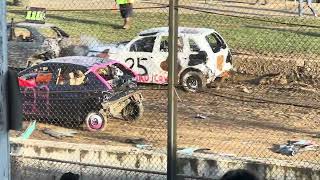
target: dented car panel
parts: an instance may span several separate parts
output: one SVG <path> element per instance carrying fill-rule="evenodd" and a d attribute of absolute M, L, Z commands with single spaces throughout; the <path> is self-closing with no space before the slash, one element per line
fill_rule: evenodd
<path fill-rule="evenodd" d="M 31 62 L 37 59 L 37 55 L 46 54 L 48 60 L 59 56 L 61 49 L 61 43 L 68 41 L 69 35 L 65 32 L 59 28 L 52 24 L 46 24 L 26 23 L 22 22 L 20 23 L 14 23 L 7 26 L 8 38 L 8 63 L 9 67 L 17 69 L 23 69 L 28 67 L 28 62 Z"/>
<path fill-rule="evenodd" d="M 96 112 L 102 114 L 106 120 L 110 116 L 119 116 L 126 107 L 131 103 L 136 103 L 142 107 L 142 96 L 136 89 L 137 85 L 136 78 L 136 74 L 128 67 L 122 63 L 113 60 L 92 57 L 72 56 L 68 57 L 57 58 L 49 60 L 20 72 L 19 79 L 32 82 L 37 85 L 34 87 L 20 86 L 23 96 L 23 111 L 26 116 L 30 115 L 43 117 L 53 119 L 57 118 L 69 121 L 71 120 L 79 122 L 83 122 L 87 115 L 92 112 Z"/>
<path fill-rule="evenodd" d="M 111 44 L 102 44 L 99 46 L 89 46 L 90 51 L 88 56 L 95 56 L 103 51 L 108 53 L 109 57 L 116 59 L 127 64 L 134 71 L 138 74 L 138 81 L 144 83 L 167 84 L 168 74 L 168 64 L 167 60 L 168 56 L 168 27 L 163 27 L 161 28 L 153 28 L 140 32 L 136 38 L 127 43 Z M 200 73 L 201 78 L 197 79 L 203 79 L 202 76 L 206 79 L 206 84 L 212 82 L 217 77 L 222 76 L 223 73 L 232 69 L 232 63 L 230 50 L 225 41 L 219 33 L 212 29 L 204 28 L 189 28 L 181 27 L 178 31 L 178 76 L 184 75 L 191 71 Z M 182 83 L 181 76 L 178 80 Z"/>

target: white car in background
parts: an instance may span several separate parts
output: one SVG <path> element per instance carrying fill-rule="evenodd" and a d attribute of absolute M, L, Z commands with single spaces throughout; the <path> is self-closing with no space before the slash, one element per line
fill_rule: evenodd
<path fill-rule="evenodd" d="M 178 30 L 178 68 L 179 84 L 183 86 L 184 89 L 191 92 L 195 92 L 203 88 L 208 84 L 214 81 L 216 77 L 221 77 L 225 71 L 226 72 L 232 69 L 232 59 L 229 47 L 219 33 L 213 29 L 203 28 L 194 28 L 180 27 Z M 168 27 L 163 27 L 159 28 L 153 28 L 141 32 L 131 41 L 107 44 L 99 44 L 89 45 L 89 51 L 88 56 L 99 56 L 102 52 L 107 54 L 110 59 L 114 59 L 125 63 L 138 74 L 138 82 L 145 83 L 167 84 L 168 76 L 168 67 L 167 63 L 168 53 Z"/>

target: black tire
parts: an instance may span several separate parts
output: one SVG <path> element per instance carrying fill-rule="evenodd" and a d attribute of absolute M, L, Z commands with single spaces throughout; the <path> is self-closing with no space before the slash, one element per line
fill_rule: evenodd
<path fill-rule="evenodd" d="M 106 127 L 107 121 L 107 120 L 104 116 L 99 113 L 93 112 L 89 112 L 91 113 L 88 113 L 84 121 L 84 124 L 87 130 L 94 132 L 100 131 L 104 131 Z"/>
<path fill-rule="evenodd" d="M 198 92 L 202 90 L 206 87 L 206 80 L 201 72 L 191 71 L 185 72 L 187 73 L 182 74 L 181 78 L 180 83 L 185 91 L 190 92 Z"/>
<path fill-rule="evenodd" d="M 139 119 L 143 116 L 144 110 L 143 106 L 141 102 L 139 102 L 133 101 L 129 103 L 122 111 L 122 116 L 125 120 L 130 121 L 135 121 Z"/>

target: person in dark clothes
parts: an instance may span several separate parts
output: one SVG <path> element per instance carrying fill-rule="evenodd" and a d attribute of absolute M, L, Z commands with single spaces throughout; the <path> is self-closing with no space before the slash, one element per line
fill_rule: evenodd
<path fill-rule="evenodd" d="M 65 173 L 61 176 L 60 180 L 79 180 L 80 178 L 81 177 L 77 174 L 71 173 L 73 172 L 67 172 L 69 173 Z"/>
<path fill-rule="evenodd" d="M 311 11 L 315 17 L 318 17 L 316 10 L 312 7 L 312 0 L 306 0 L 306 5 Z M 303 13 L 305 6 L 303 6 L 303 4 L 304 0 L 299 0 L 299 4 L 298 6 L 299 12 L 299 16 L 303 16 Z"/>
<path fill-rule="evenodd" d="M 131 24 L 131 20 L 133 12 L 133 0 L 116 0 L 116 2 L 119 6 L 121 16 L 124 20 L 123 30 L 124 29 L 129 29 Z"/>
<path fill-rule="evenodd" d="M 244 169 L 237 169 L 235 170 L 231 170 L 224 174 L 220 180 L 259 180 L 259 179 L 256 175 L 249 171 Z"/>

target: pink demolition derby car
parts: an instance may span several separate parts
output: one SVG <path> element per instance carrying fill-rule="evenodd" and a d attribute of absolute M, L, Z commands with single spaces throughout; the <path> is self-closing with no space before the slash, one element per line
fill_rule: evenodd
<path fill-rule="evenodd" d="M 137 91 L 136 74 L 129 68 L 125 65 L 117 61 L 94 57 L 71 56 L 53 59 L 44 62 L 20 72 L 19 75 L 19 82 L 23 97 L 23 110 L 24 114 L 27 119 L 37 118 L 43 121 L 70 127 L 77 127 L 84 124 L 87 129 L 91 131 L 101 131 L 106 127 L 107 119 L 110 115 L 114 117 L 121 117 L 126 120 L 131 121 L 137 120 L 143 115 L 142 95 Z"/>

